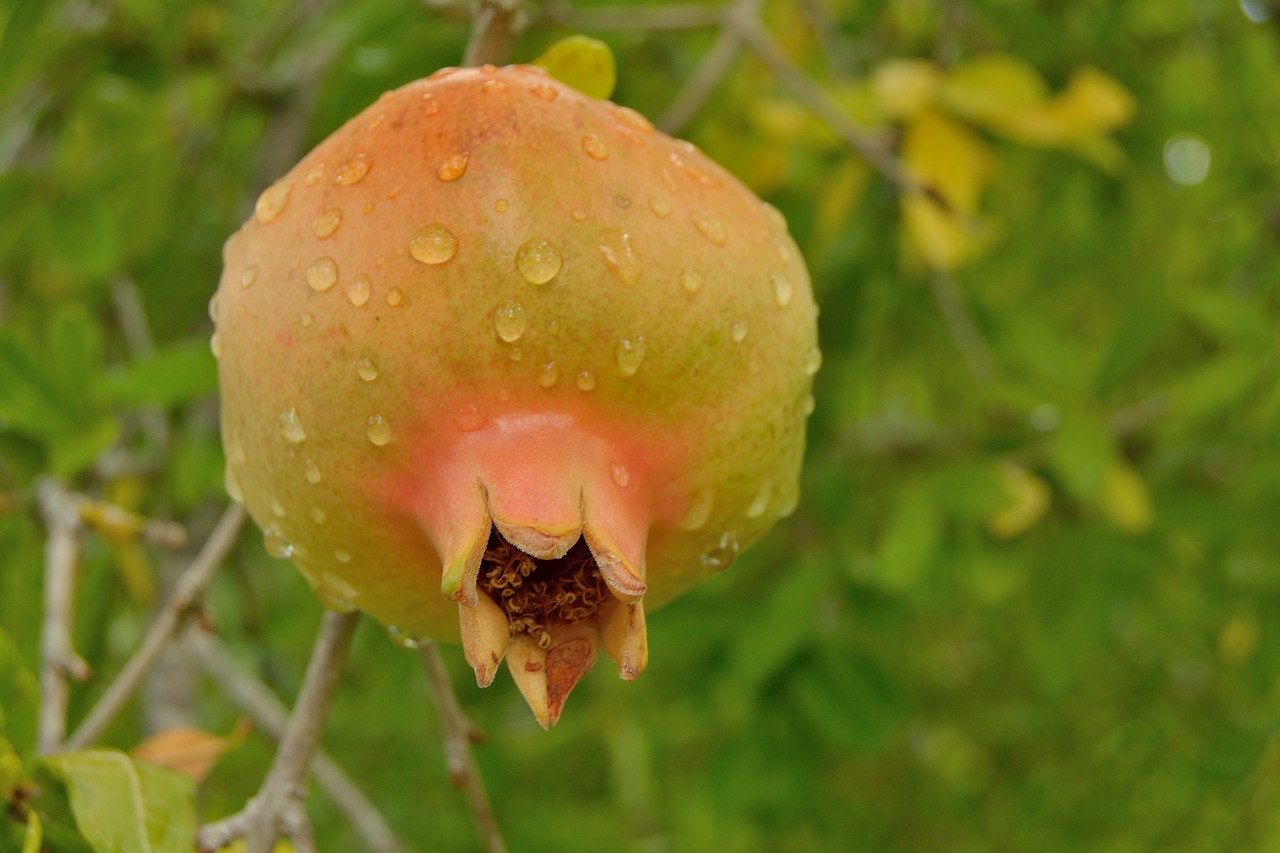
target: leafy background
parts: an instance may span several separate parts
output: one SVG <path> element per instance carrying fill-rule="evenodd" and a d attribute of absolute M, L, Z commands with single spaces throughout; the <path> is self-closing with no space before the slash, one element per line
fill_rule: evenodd
<path fill-rule="evenodd" d="M 773 70 L 744 52 L 681 131 L 784 212 L 814 274 L 824 351 L 800 510 L 730 570 L 651 618 L 651 668 L 628 686 L 601 667 L 578 688 L 559 727 L 543 734 L 505 676 L 480 693 L 454 646 L 446 656 L 464 706 L 490 737 L 478 758 L 512 850 L 1280 851 L 1280 594 L 1280 395 L 1276 395 L 1280 273 L 1280 12 L 1269 0 L 1130 0 L 1124 3 L 985 0 L 808 0 L 764 4 L 765 27 L 826 95 L 951 198 L 953 215 L 903 195 L 802 107 Z M 469 25 L 459 10 L 404 0 L 6 2 L 0 6 L 0 623 L 16 649 L 0 654 L 8 742 L 29 751 L 30 671 L 38 667 L 43 540 L 34 484 L 42 473 L 144 515 L 181 520 L 198 545 L 225 504 L 206 304 L 220 272 L 219 250 L 265 184 L 379 92 L 459 61 Z M 415 849 L 477 849 L 465 801 L 446 780 L 435 709 L 417 658 L 362 625 L 324 742 Z M 299 576 L 246 532 L 208 599 L 209 618 L 244 664 L 284 696 L 295 694 L 320 612 Z M 74 638 L 96 675 L 72 689 L 71 719 L 82 717 L 141 637 L 162 589 L 185 560 L 116 531 L 85 538 Z M 614 99 L 659 118 L 723 31 L 573 27 L 582 4 L 529 4 L 536 21 L 516 42 L 512 58 L 528 61 L 559 37 L 583 30 L 610 43 L 622 69 Z M 229 748 L 199 790 L 205 820 L 235 811 L 263 777 L 273 746 L 258 733 Z M 179 719 L 216 734 L 232 732 L 241 713 L 208 678 L 180 686 Z M 174 712 L 151 691 L 110 730 L 105 744 L 130 750 Z M 311 806 L 323 850 L 359 849 L 351 830 L 320 791 Z"/>

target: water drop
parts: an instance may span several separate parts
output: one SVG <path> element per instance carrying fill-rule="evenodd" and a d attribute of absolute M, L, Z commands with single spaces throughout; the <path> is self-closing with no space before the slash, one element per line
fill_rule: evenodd
<path fill-rule="evenodd" d="M 441 106 L 439 102 L 433 100 L 428 102 L 425 108 L 425 112 L 427 116 L 435 116 L 440 112 Z"/>
<path fill-rule="evenodd" d="M 747 327 L 744 321 L 738 320 L 731 323 L 731 338 L 736 343 L 740 343 L 745 339 L 747 332 Z"/>
<path fill-rule="evenodd" d="M 785 241 L 780 237 L 774 237 L 774 244 L 780 263 L 787 264 L 791 261 L 792 251 Z"/>
<path fill-rule="evenodd" d="M 372 382 L 378 377 L 379 373 L 378 369 L 369 357 L 360 358 L 356 363 L 357 372 L 361 379 L 367 382 Z"/>
<path fill-rule="evenodd" d="M 387 628 L 387 632 L 390 639 L 397 645 L 403 648 L 410 649 L 417 649 L 421 644 L 421 638 L 414 637 L 408 634 L 396 626 L 392 625 Z"/>
<path fill-rule="evenodd" d="M 549 85 L 540 83 L 531 88 L 530 91 L 533 95 L 548 102 L 553 101 L 558 97 L 558 90 Z"/>
<path fill-rule="evenodd" d="M 357 594 L 356 589 L 344 580 L 329 572 L 325 572 L 313 586 L 316 595 L 326 607 L 341 612 L 349 612 L 354 609 L 354 600 Z M 334 551 L 334 557 L 341 563 L 349 562 L 350 556 L 342 551 Z M 338 553 L 347 556 L 346 560 L 338 559 Z"/>
<path fill-rule="evenodd" d="M 495 310 L 493 320 L 494 329 L 499 338 L 505 342 L 512 343 L 519 339 L 524 333 L 527 327 L 527 319 L 523 305 L 519 301 L 509 300 Z"/>
<path fill-rule="evenodd" d="M 702 287 L 704 283 L 704 278 L 701 273 L 694 270 L 687 270 L 682 273 L 681 279 L 681 283 L 685 290 L 692 294 L 698 292 Z"/>
<path fill-rule="evenodd" d="M 304 475 L 307 481 L 313 484 L 321 482 L 321 473 L 317 464 L 312 459 L 306 459 L 304 469 Z"/>
<path fill-rule="evenodd" d="M 304 181 L 305 186 L 310 187 L 315 185 L 322 179 L 326 168 L 324 163 L 319 163 L 311 168 L 307 174 Z"/>
<path fill-rule="evenodd" d="M 470 153 L 465 151 L 447 158 L 437 170 L 437 178 L 443 182 L 451 182 L 458 179 L 466 172 Z"/>
<path fill-rule="evenodd" d="M 703 489 L 693 497 L 680 523 L 681 528 L 685 530 L 696 530 L 704 526 L 709 519 L 714 505 L 714 493 L 709 489 Z"/>
<path fill-rule="evenodd" d="M 280 502 L 274 497 L 274 496 L 270 498 L 269 507 L 272 514 L 280 518 L 285 517 L 286 511 Z"/>
<path fill-rule="evenodd" d="M 619 339 L 615 353 L 617 365 L 621 373 L 625 376 L 634 376 L 638 370 L 645 357 L 645 341 L 643 335 L 635 335 Z"/>
<path fill-rule="evenodd" d="M 670 152 L 669 159 L 676 168 L 701 185 L 709 187 L 718 185 L 718 181 L 710 175 L 687 161 L 676 152 Z M 688 151 L 694 153 L 697 149 L 689 144 Z M 676 144 L 682 144 L 682 140 Z"/>
<path fill-rule="evenodd" d="M 611 112 L 623 125 L 650 135 L 654 129 L 652 123 L 642 114 L 628 107 L 614 105 Z"/>
<path fill-rule="evenodd" d="M 207 312 L 210 320 L 216 323 L 218 319 L 218 308 L 219 302 L 217 293 L 214 294 L 207 303 Z"/>
<path fill-rule="evenodd" d="M 392 307 L 396 307 L 402 303 L 404 296 L 402 291 L 398 288 L 393 287 L 388 290 L 385 299 L 386 304 Z"/>
<path fill-rule="evenodd" d="M 252 285 L 257 278 L 258 268 L 252 265 L 244 268 L 241 274 L 241 285 L 246 288 Z"/>
<path fill-rule="evenodd" d="M 303 442 L 306 438 L 305 430 L 294 408 L 278 415 L 278 421 L 281 433 L 285 439 L 291 443 L 296 444 Z"/>
<path fill-rule="evenodd" d="M 815 345 L 806 353 L 804 361 L 804 371 L 806 375 L 811 376 L 815 375 L 820 369 L 822 362 L 822 355 L 820 350 Z"/>
<path fill-rule="evenodd" d="M 344 550 L 338 549 L 333 552 L 333 556 L 337 562 L 346 564 L 351 562 L 351 555 Z"/>
<path fill-rule="evenodd" d="M 455 256 L 457 249 L 457 238 L 441 224 L 432 224 L 419 229 L 410 244 L 409 251 L 412 257 L 424 264 L 433 265 L 443 264 Z"/>
<path fill-rule="evenodd" d="M 617 206 L 624 209 L 629 208 L 632 204 L 632 200 L 628 197 L 619 194 L 615 196 L 614 201 Z"/>
<path fill-rule="evenodd" d="M 767 202 L 761 202 L 762 209 L 766 217 L 778 230 L 785 231 L 787 227 L 786 219 L 779 209 L 773 205 Z"/>
<path fill-rule="evenodd" d="M 802 404 L 802 414 L 807 417 L 812 414 L 816 406 L 816 402 L 814 396 L 811 394 L 807 394 Z"/>
<path fill-rule="evenodd" d="M 613 463 L 610 467 L 610 474 L 615 483 L 620 487 L 626 487 L 630 481 L 630 474 L 626 467 L 620 463 Z"/>
<path fill-rule="evenodd" d="M 300 316 L 299 321 L 301 326 L 305 328 L 309 327 L 314 323 L 314 318 L 312 314 L 304 312 Z"/>
<path fill-rule="evenodd" d="M 588 215 L 586 211 L 580 208 L 574 208 L 571 212 L 571 217 L 576 221 L 581 222 L 586 220 Z"/>
<path fill-rule="evenodd" d="M 265 549 L 270 556 L 279 559 L 289 558 L 294 552 L 293 546 L 282 534 L 278 527 L 273 523 L 264 528 L 263 532 Z"/>
<path fill-rule="evenodd" d="M 760 489 L 746 510 L 746 516 L 749 518 L 757 518 L 763 515 L 767 509 L 772 495 L 773 487 L 771 481 L 765 480 Z"/>
<path fill-rule="evenodd" d="M 663 169 L 661 174 L 664 185 L 667 187 L 668 191 L 674 194 L 678 192 L 679 187 L 674 177 L 668 169 Z"/>
<path fill-rule="evenodd" d="M 487 419 L 487 414 L 484 408 L 474 403 L 468 403 L 454 411 L 453 418 L 456 426 L 463 432 L 473 432 L 483 427 Z"/>
<path fill-rule="evenodd" d="M 238 431 L 233 430 L 230 435 L 230 448 L 234 461 L 241 466 L 247 463 L 247 456 L 240 435 Z"/>
<path fill-rule="evenodd" d="M 353 306 L 360 307 L 366 304 L 370 298 L 371 290 L 371 283 L 369 277 L 363 274 L 359 274 L 349 281 L 346 287 L 346 293 L 349 300 Z"/>
<path fill-rule="evenodd" d="M 224 467 L 224 486 L 230 498 L 237 503 L 243 503 L 243 497 L 242 488 L 234 469 L 229 462 Z"/>
<path fill-rule="evenodd" d="M 672 209 L 670 204 L 664 197 L 650 197 L 649 206 L 653 214 L 661 218 L 665 218 L 670 214 Z"/>
<path fill-rule="evenodd" d="M 606 228 L 601 231 L 599 248 L 603 261 L 612 275 L 624 284 L 634 285 L 642 273 L 643 266 L 630 245 L 630 235 L 624 230 L 617 228 Z"/>
<path fill-rule="evenodd" d="M 605 160 L 609 155 L 609 150 L 603 141 L 597 136 L 593 134 L 588 134 L 582 138 L 581 143 L 582 150 L 591 158 L 600 161 Z"/>
<path fill-rule="evenodd" d="M 495 201 L 495 210 L 499 213 L 503 213 L 507 211 L 509 207 L 509 201 L 505 198 L 500 198 Z"/>
<path fill-rule="evenodd" d="M 322 257 L 313 261 L 308 267 L 305 274 L 306 281 L 311 288 L 319 292 L 325 292 L 332 288 L 338 279 L 338 270 L 336 262 L 331 257 Z"/>
<path fill-rule="evenodd" d="M 367 436 L 370 442 L 377 446 L 384 446 L 391 441 L 391 432 L 390 427 L 384 416 L 380 414 L 374 414 L 369 417 L 366 430 Z"/>
<path fill-rule="evenodd" d="M 780 308 L 785 308 L 791 301 L 793 294 L 793 286 L 789 278 L 779 271 L 772 271 L 771 278 L 775 300 Z"/>
<path fill-rule="evenodd" d="M 360 182 L 368 173 L 372 165 L 371 159 L 366 154 L 357 154 L 356 156 L 340 165 L 336 170 L 335 183 L 349 186 Z"/>
<path fill-rule="evenodd" d="M 323 525 L 327 519 L 327 514 L 320 507 L 312 507 L 309 514 L 313 522 L 318 525 Z"/>
<path fill-rule="evenodd" d="M 222 351 L 222 340 L 220 334 L 216 331 L 211 334 L 209 343 L 210 349 L 215 359 L 221 357 Z"/>
<path fill-rule="evenodd" d="M 374 206 L 372 202 L 366 202 L 362 207 L 362 212 L 366 214 L 370 213 L 374 210 Z"/>
<path fill-rule="evenodd" d="M 593 390 L 596 385 L 596 379 L 593 373 L 587 370 L 582 370 L 575 379 L 575 383 L 579 389 L 585 392 Z"/>
<path fill-rule="evenodd" d="M 255 205 L 255 215 L 259 222 L 269 223 L 275 220 L 288 204 L 292 187 L 292 183 L 281 181 L 267 188 L 258 198 Z"/>
<path fill-rule="evenodd" d="M 482 84 L 482 92 L 489 93 L 501 92 L 506 89 L 506 85 L 503 81 L 490 79 L 491 80 L 485 80 Z"/>
<path fill-rule="evenodd" d="M 313 232 L 321 239 L 326 239 L 334 233 L 340 226 L 343 220 L 342 210 L 334 208 L 320 213 L 313 222 Z"/>
<path fill-rule="evenodd" d="M 509 357 L 514 362 L 518 362 L 522 360 L 523 352 L 519 346 L 513 346 L 510 348 Z"/>
<path fill-rule="evenodd" d="M 700 556 L 700 562 L 709 568 L 718 569 L 728 568 L 736 558 L 739 547 L 736 535 L 733 531 L 725 531 L 717 543 L 704 550 Z"/>
<path fill-rule="evenodd" d="M 562 265 L 562 259 L 556 248 L 545 239 L 531 239 L 522 244 L 516 252 L 515 263 L 522 276 L 531 284 L 538 285 L 547 283 L 558 273 Z"/>
<path fill-rule="evenodd" d="M 699 232 L 718 246 L 724 246 L 727 240 L 727 232 L 722 222 L 712 214 L 706 213 L 698 213 L 693 216 L 693 221 Z"/>
<path fill-rule="evenodd" d="M 555 385 L 558 379 L 558 369 L 554 361 L 550 361 L 543 365 L 538 378 L 538 384 L 543 388 L 549 389 Z"/>

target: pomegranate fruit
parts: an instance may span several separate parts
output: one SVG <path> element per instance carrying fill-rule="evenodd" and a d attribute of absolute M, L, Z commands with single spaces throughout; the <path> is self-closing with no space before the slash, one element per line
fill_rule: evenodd
<path fill-rule="evenodd" d="M 361 609 L 403 640 L 458 637 L 481 686 L 489 684 L 503 658 L 542 726 L 556 723 L 570 689 L 591 667 L 601 647 L 632 680 L 647 664 L 645 613 L 720 569 L 795 506 L 812 377 L 818 366 L 814 305 L 806 270 L 780 214 L 690 145 L 664 136 L 635 111 L 582 95 L 533 67 L 447 69 L 386 94 L 320 144 L 259 197 L 254 214 L 227 243 L 215 310 L 228 490 L 263 528 L 268 551 L 294 561 L 329 608 Z"/>

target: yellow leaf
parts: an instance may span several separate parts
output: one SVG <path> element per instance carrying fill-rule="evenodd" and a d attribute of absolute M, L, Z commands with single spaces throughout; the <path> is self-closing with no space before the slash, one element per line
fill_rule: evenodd
<path fill-rule="evenodd" d="M 951 71 L 939 89 L 939 99 L 949 109 L 960 116 L 979 123 L 986 123 L 1012 112 L 1032 108 L 1043 102 L 1048 97 L 1048 85 L 1038 71 L 1024 60 L 1005 54 L 990 54 L 957 64 Z"/>
<path fill-rule="evenodd" d="M 1117 80 L 1095 69 L 1085 68 L 1075 74 L 1065 89 L 1056 96 L 1026 109 L 1012 110 L 991 118 L 991 125 L 993 129 L 1019 142 L 1050 147 L 1070 147 L 1086 139 L 1104 134 L 1128 122 L 1132 116 L 1135 106 L 1133 96 Z"/>
<path fill-rule="evenodd" d="M 871 79 L 871 88 L 879 105 L 887 117 L 894 119 L 909 118 L 933 103 L 936 92 L 941 82 L 941 73 L 933 62 L 920 59 L 894 59 L 881 64 L 873 72 Z"/>
<path fill-rule="evenodd" d="M 1009 539 L 1017 536 L 1034 526 L 1046 513 L 1051 503 L 1051 491 L 1046 482 L 1017 463 L 1005 460 L 998 467 L 997 476 L 1011 501 L 1008 505 L 992 514 L 987 520 L 987 528 L 991 535 L 999 539 Z"/>
<path fill-rule="evenodd" d="M 1148 490 L 1142 477 L 1133 467 L 1122 461 L 1118 461 L 1109 468 L 1104 478 L 1097 499 L 1099 509 L 1112 525 L 1124 532 L 1134 534 L 1142 533 L 1149 528 L 1154 517 Z"/>
<path fill-rule="evenodd" d="M 205 778 L 225 752 L 240 745 L 247 735 L 249 727 L 247 721 L 240 721 L 228 736 L 220 737 L 196 728 L 176 727 L 162 731 L 148 738 L 132 750 L 133 758 L 162 766 L 188 776 L 198 784 Z"/>
<path fill-rule="evenodd" d="M 616 84 L 616 69 L 614 57 L 610 48 L 603 42 L 580 34 L 560 40 L 552 45 L 531 64 L 544 69 L 557 80 L 591 97 L 605 99 L 611 97 Z"/>
<path fill-rule="evenodd" d="M 932 109 L 925 109 L 907 125 L 901 158 L 909 172 L 945 201 L 945 207 L 932 198 L 916 193 L 904 197 L 904 224 L 910 245 L 931 267 L 952 270 L 972 254 L 977 245 L 972 226 L 974 213 L 993 164 L 989 150 L 973 132 Z"/>
<path fill-rule="evenodd" d="M 1218 655 L 1227 663 L 1238 664 L 1250 659 L 1256 649 L 1260 635 L 1260 630 L 1257 620 L 1251 616 L 1243 614 L 1235 614 L 1221 629 L 1218 639 Z"/>

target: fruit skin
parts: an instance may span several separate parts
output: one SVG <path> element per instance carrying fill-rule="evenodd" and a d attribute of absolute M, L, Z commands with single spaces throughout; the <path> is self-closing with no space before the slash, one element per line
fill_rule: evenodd
<path fill-rule="evenodd" d="M 319 145 L 260 198 L 255 215 L 227 242 L 215 308 L 228 486 L 267 533 L 268 550 L 291 557 L 329 607 L 361 609 L 402 635 L 452 639 L 476 610 L 475 576 L 492 522 L 510 542 L 544 560 L 562 555 L 582 533 L 617 597 L 644 626 L 639 601 L 651 611 L 725 565 L 795 506 L 813 371 L 817 369 L 816 312 L 806 270 L 779 214 L 691 146 L 658 133 L 637 113 L 578 93 L 531 67 L 450 69 L 386 94 Z M 622 672 L 633 677 L 645 664 L 641 647 Z M 539 241 L 553 247 L 561 262 L 551 279 L 537 284 L 555 265 Z"/>

